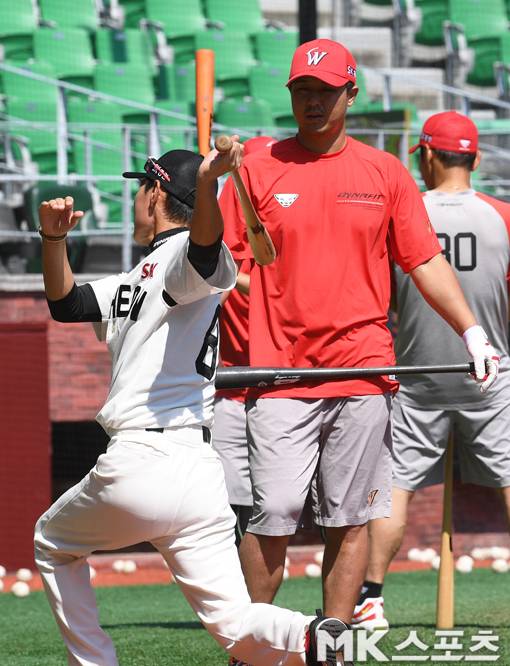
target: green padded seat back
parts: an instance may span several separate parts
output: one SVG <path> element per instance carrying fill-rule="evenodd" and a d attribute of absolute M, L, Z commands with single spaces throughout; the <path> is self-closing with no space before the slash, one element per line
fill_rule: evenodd
<path fill-rule="evenodd" d="M 275 116 L 292 114 L 290 95 L 289 91 L 285 85 L 288 78 L 288 69 L 279 68 L 264 64 L 260 64 L 252 68 L 250 72 L 250 94 L 253 98 L 267 101 L 270 105 L 273 115 Z"/>
<path fill-rule="evenodd" d="M 92 46 L 88 33 L 84 30 L 77 28 L 56 29 L 48 28 L 41 28 L 34 33 L 34 52 L 37 60 L 50 63 L 54 67 L 57 77 L 90 87 L 96 63 L 92 51 Z"/>
<path fill-rule="evenodd" d="M 452 22 L 463 25 L 466 36 L 468 40 L 472 38 L 491 37 L 504 33 L 508 28 L 508 22 L 504 0 L 448 0 L 449 4 L 449 17 Z"/>
<path fill-rule="evenodd" d="M 38 0 L 42 18 L 45 20 L 55 22 L 56 26 L 60 28 L 71 28 L 76 27 L 85 29 L 91 31 L 95 30 L 99 23 L 95 0 Z"/>
<path fill-rule="evenodd" d="M 196 32 L 205 29 L 206 23 L 200 0 L 158 0 L 146 0 L 146 18 L 151 20 L 160 22 L 163 26 L 165 34 L 174 49 L 174 62 L 185 62 L 194 58 L 194 44 L 193 37 Z"/>
<path fill-rule="evenodd" d="M 275 66 L 290 69 L 290 66 L 293 54 L 298 45 L 298 35 L 297 31 L 285 30 L 268 30 L 261 32 L 254 34 L 255 51 L 258 61 Z"/>
<path fill-rule="evenodd" d="M 274 126 L 274 122 L 270 104 L 266 100 L 251 98 L 247 98 L 243 100 L 223 100 L 217 106 L 215 117 L 216 122 L 225 125 L 230 128 L 250 129 L 256 131 L 262 131 L 266 133 Z"/>
<path fill-rule="evenodd" d="M 40 101 L 47 100 L 55 104 L 57 96 L 57 87 L 42 81 L 35 80 L 25 76 L 4 70 L 0 72 L 0 76 L 2 80 L 3 91 L 7 97 L 17 97 L 18 99 L 35 100 Z M 31 64 L 11 63 L 21 69 L 55 79 L 56 77 L 55 70 L 51 64 L 42 62 L 36 62 Z"/>
<path fill-rule="evenodd" d="M 20 0 L 16 2 L 12 2 L 9 0 L 3 0 L 1 4 L 0 37 L 0 43 L 4 49 L 4 56 L 6 60 L 14 60 L 23 61 L 29 59 L 33 54 L 32 35 L 37 26 L 37 18 L 32 0 Z"/>
<path fill-rule="evenodd" d="M 444 40 L 443 23 L 449 19 L 447 0 L 415 0 L 416 6 L 420 9 L 422 16 L 421 25 L 414 38 L 417 43 L 427 46 L 440 46 L 444 45 Z"/>
<path fill-rule="evenodd" d="M 195 61 L 188 62 L 190 63 L 164 64 L 160 65 L 157 79 L 158 93 L 158 100 L 171 100 L 179 102 L 194 102 L 196 97 L 195 76 Z"/>
<path fill-rule="evenodd" d="M 117 97 L 150 105 L 154 104 L 155 97 L 153 84 L 151 78 L 148 74 L 146 68 L 138 65 L 130 65 L 106 64 L 102 63 L 97 65 L 95 73 L 95 87 L 98 91 L 106 93 Z"/>
<path fill-rule="evenodd" d="M 227 29 L 241 31 L 247 33 L 253 33 L 263 28 L 264 22 L 259 0 L 205 0 L 204 4 L 205 8 L 205 13 L 208 19 L 223 23 Z"/>
<path fill-rule="evenodd" d="M 104 63 L 127 64 L 133 64 L 147 67 L 148 74 L 156 74 L 156 66 L 150 38 L 147 32 L 135 29 L 115 30 L 105 28 L 101 28 L 96 33 L 96 50 L 98 61 Z"/>

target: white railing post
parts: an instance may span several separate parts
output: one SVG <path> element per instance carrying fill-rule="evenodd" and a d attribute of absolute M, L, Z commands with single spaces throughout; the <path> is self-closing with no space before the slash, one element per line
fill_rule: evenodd
<path fill-rule="evenodd" d="M 391 90 L 392 86 L 391 75 L 387 73 L 383 73 L 383 107 L 384 111 L 390 111 L 392 106 L 392 92 Z"/>
<path fill-rule="evenodd" d="M 122 218 L 123 226 L 122 249 L 122 268 L 124 272 L 130 272 L 132 265 L 132 252 L 131 229 L 131 214 L 132 208 L 130 180 L 124 179 L 122 191 L 123 191 L 122 200 Z M 131 147 L 131 131 L 129 127 L 123 126 L 122 130 L 123 144 L 123 161 L 124 171 L 129 171 L 131 167 L 131 161 L 130 157 Z"/>
<path fill-rule="evenodd" d="M 158 128 L 158 117 L 157 113 L 151 112 L 149 118 L 150 116 L 149 135 L 149 155 L 156 157 L 160 157 L 160 142 Z"/>
<path fill-rule="evenodd" d="M 64 183 L 68 172 L 67 147 L 68 138 L 67 135 L 67 123 L 65 105 L 65 96 L 63 88 L 59 86 L 57 88 L 57 108 L 56 119 L 57 125 L 56 129 L 57 141 L 57 179 L 60 184 Z"/>

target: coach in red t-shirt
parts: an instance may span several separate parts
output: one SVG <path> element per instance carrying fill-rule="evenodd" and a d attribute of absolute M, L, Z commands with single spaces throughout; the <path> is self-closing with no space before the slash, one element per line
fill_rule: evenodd
<path fill-rule="evenodd" d="M 386 325 L 390 293 L 390 256 L 409 274 L 428 302 L 462 335 L 477 366 L 477 375 L 484 391 L 497 375 L 497 360 L 491 361 L 490 374 L 485 378 L 484 360 L 493 352 L 469 308 L 432 229 L 418 189 L 408 172 L 395 157 L 345 136 L 345 114 L 356 98 L 356 62 L 348 50 L 337 42 L 321 39 L 301 45 L 294 54 L 288 83 L 298 130 L 297 136 L 274 144 L 270 149 L 247 157 L 240 171 L 256 209 L 274 242 L 278 257 L 270 266 L 252 268 L 250 285 L 249 348 L 251 366 L 319 367 L 338 366 L 380 366 L 394 364 L 392 337 Z M 239 551 L 252 600 L 271 602 L 280 584 L 289 536 L 295 532 L 307 495 L 312 492 L 316 522 L 325 528 L 326 542 L 323 569 L 324 611 L 349 623 L 365 572 L 367 557 L 367 521 L 391 513 L 391 468 L 389 420 L 392 396 L 399 386 L 393 377 L 386 377 L 257 390 L 250 393 L 247 408 L 254 511 Z M 240 219 L 242 215 L 237 199 L 227 191 L 220 201 L 226 227 L 237 225 L 237 236 L 229 245 L 237 261 L 252 257 Z"/>

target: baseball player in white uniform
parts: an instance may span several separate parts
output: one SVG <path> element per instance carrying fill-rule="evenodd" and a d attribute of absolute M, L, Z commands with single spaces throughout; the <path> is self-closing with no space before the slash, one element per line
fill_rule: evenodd
<path fill-rule="evenodd" d="M 443 481 L 444 457 L 450 430 L 459 453 L 462 478 L 467 482 L 496 488 L 501 492 L 510 525 L 510 361 L 508 353 L 508 285 L 510 261 L 510 205 L 471 189 L 470 174 L 479 165 L 478 134 L 475 124 L 465 115 L 450 111 L 433 115 L 424 125 L 419 144 L 410 150 L 420 149 L 420 169 L 428 189 L 423 198 L 432 224 L 443 247 L 443 253 L 455 270 L 467 300 L 478 321 L 489 333 L 501 358 L 498 382 L 486 393 L 481 393 L 466 375 L 430 375 L 422 377 L 402 377 L 400 390 L 395 399 L 392 419 L 393 441 L 393 508 L 391 518 L 370 522 L 370 555 L 367 575 L 352 623 L 365 629 L 388 628 L 388 622 L 384 615 L 382 586 L 387 569 L 401 545 L 407 519 L 408 504 L 417 489 Z M 410 279 L 396 267 L 396 290 L 399 325 L 395 348 L 398 362 L 403 365 L 421 365 L 447 363 L 462 357 L 463 344 L 419 296 Z"/>
<path fill-rule="evenodd" d="M 149 247 L 150 253 L 127 274 L 116 275 L 77 287 L 67 259 L 65 238 L 84 213 L 74 210 L 72 197 L 42 203 L 39 210 L 46 296 L 53 317 L 63 322 L 92 321 L 113 355 L 110 393 L 97 418 L 111 438 L 106 451 L 83 480 L 60 497 L 37 522 L 35 533 L 35 558 L 52 608 L 67 649 L 69 664 L 84 666 L 115 666 L 119 663 L 110 637 L 101 629 L 86 557 L 93 551 L 116 549 L 149 540 L 161 553 L 186 597 L 206 629 L 230 653 L 251 664 L 265 666 L 332 665 L 338 662 L 332 647 L 321 653 L 321 631 L 338 636 L 347 626 L 335 618 L 307 617 L 297 612 L 250 602 L 234 541 L 234 516 L 229 507 L 222 465 L 210 444 L 218 341 L 218 316 L 221 293 L 235 286 L 236 269 L 230 253 L 222 242 L 223 222 L 216 198 L 216 179 L 241 163 L 242 149 L 235 136 L 231 151 L 220 155 L 214 150 L 204 159 L 188 151 L 170 151 L 157 160 L 148 158 L 144 172 L 123 174 L 141 180 L 134 204 L 136 241 Z"/>

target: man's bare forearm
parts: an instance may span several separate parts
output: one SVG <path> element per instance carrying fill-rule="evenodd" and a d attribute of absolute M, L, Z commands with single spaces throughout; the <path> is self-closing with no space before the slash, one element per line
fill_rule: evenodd
<path fill-rule="evenodd" d="M 48 299 L 54 301 L 64 298 L 71 290 L 75 281 L 68 259 L 66 245 L 65 241 L 55 242 L 50 242 L 42 240 L 42 263 L 45 292 Z"/>
<path fill-rule="evenodd" d="M 424 298 L 431 306 L 460 336 L 471 326 L 477 323 L 475 318 L 465 298 L 454 272 L 441 253 L 412 270 L 410 274 L 416 286 Z"/>

